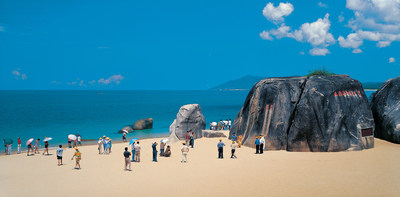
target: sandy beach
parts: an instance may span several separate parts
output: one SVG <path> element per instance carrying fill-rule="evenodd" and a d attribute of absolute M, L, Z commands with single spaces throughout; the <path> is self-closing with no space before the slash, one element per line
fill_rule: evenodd
<path fill-rule="evenodd" d="M 190 149 L 188 157 L 189 163 L 181 163 L 180 143 L 171 144 L 172 148 L 172 157 L 168 158 L 161 157 L 157 163 L 152 162 L 151 143 L 161 139 L 147 139 L 139 141 L 142 147 L 141 163 L 132 163 L 132 171 L 124 171 L 123 149 L 127 144 L 114 144 L 110 155 L 98 155 L 96 144 L 80 147 L 82 153 L 81 170 L 73 170 L 75 161 L 70 160 L 74 149 L 67 149 L 64 153 L 64 166 L 57 166 L 55 150 L 50 150 L 51 156 L 36 155 L 28 157 L 24 154 L 5 156 L 0 157 L 0 197 L 41 196 L 152 196 L 156 195 L 165 196 L 398 196 L 398 187 L 400 183 L 400 145 L 375 139 L 375 148 L 356 152 L 318 153 L 304 153 L 280 151 L 267 151 L 262 155 L 256 155 L 254 149 L 246 147 L 237 150 L 237 159 L 230 159 L 230 142 L 225 137 L 224 160 L 217 159 L 217 146 L 218 138 L 204 138 L 196 140 L 194 149 Z"/>

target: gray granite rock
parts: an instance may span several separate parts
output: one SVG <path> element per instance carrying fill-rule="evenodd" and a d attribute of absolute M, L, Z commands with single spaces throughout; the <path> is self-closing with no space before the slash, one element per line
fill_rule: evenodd
<path fill-rule="evenodd" d="M 223 132 L 223 131 L 208 130 L 204 130 L 202 131 L 203 133 L 203 137 L 210 138 L 222 137 L 226 137 L 226 136 Z"/>
<path fill-rule="evenodd" d="M 177 112 L 177 117 L 171 125 L 170 128 L 170 134 L 174 139 L 175 137 L 180 140 L 184 140 L 185 134 L 187 131 L 192 130 L 194 133 L 194 137 L 197 138 L 201 138 L 202 136 L 202 132 L 205 128 L 206 122 L 205 124 L 205 119 L 201 111 L 200 105 L 196 104 L 187 104 L 189 105 L 185 105 L 180 108 L 178 114 Z"/>
<path fill-rule="evenodd" d="M 129 126 L 127 126 L 118 131 L 118 133 L 123 133 L 125 131 L 129 132 L 127 133 L 132 133 L 133 131 L 133 129 Z"/>
<path fill-rule="evenodd" d="M 372 96 L 371 102 L 371 106 L 376 125 L 375 136 L 376 137 L 396 143 L 400 143 L 400 77 L 386 81 Z"/>
<path fill-rule="evenodd" d="M 153 126 L 153 120 L 152 118 L 148 118 L 146 119 L 142 119 L 135 122 L 132 126 L 132 127 L 134 130 L 138 130 L 151 129 Z"/>

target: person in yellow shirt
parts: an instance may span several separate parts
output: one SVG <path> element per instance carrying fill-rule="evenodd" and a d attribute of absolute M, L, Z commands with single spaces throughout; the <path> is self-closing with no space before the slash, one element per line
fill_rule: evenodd
<path fill-rule="evenodd" d="M 242 142 L 243 135 L 242 137 L 241 133 L 238 137 L 238 147 L 241 148 Z"/>
<path fill-rule="evenodd" d="M 78 148 L 79 147 L 75 147 L 75 152 L 72 158 L 71 159 L 72 161 L 75 156 L 76 164 L 75 169 L 81 169 L 80 163 L 81 157 L 81 153 Z"/>

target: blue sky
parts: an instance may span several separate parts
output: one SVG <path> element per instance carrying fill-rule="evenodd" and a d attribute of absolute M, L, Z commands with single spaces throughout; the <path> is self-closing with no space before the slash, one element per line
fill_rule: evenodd
<path fill-rule="evenodd" d="M 396 0 L 392 0 L 278 1 L 247 1 L 225 0 L 215 1 L 208 0 L 200 1 L 69 1 L 30 1 L 0 0 L 0 89 L 81 89 L 188 90 L 208 89 L 221 83 L 247 75 L 263 76 L 267 77 L 301 75 L 307 74 L 309 70 L 323 67 L 335 73 L 347 74 L 362 82 L 378 82 L 399 76 L 400 66 L 400 3 Z"/>

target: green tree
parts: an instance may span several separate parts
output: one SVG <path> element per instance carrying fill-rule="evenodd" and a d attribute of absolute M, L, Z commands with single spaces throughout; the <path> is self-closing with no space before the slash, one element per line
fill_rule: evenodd
<path fill-rule="evenodd" d="M 329 76 L 336 75 L 335 73 L 330 72 L 323 67 L 319 69 L 310 70 L 308 75 L 307 76 L 321 75 L 325 76 Z"/>

